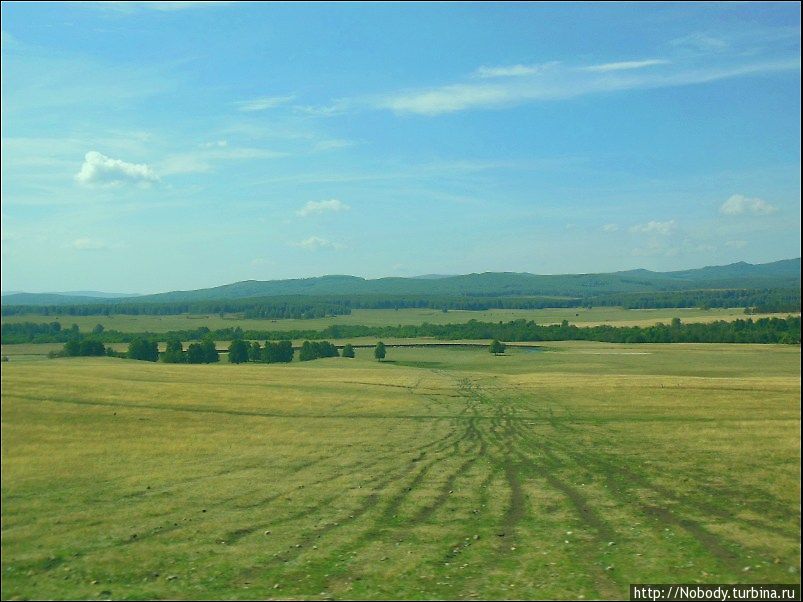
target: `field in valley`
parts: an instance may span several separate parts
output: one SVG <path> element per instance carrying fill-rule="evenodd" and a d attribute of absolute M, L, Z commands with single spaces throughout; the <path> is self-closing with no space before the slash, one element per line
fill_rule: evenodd
<path fill-rule="evenodd" d="M 516 349 L 496 358 L 483 350 L 390 349 L 387 362 L 374 362 L 366 349 L 354 360 L 337 358 L 285 365 L 170 365 L 106 358 L 83 358 L 36 361 L 17 356 L 2 369 L 2 598 L 51 598 L 410 598 L 613 598 L 625 596 L 630 582 L 741 582 L 800 583 L 800 347 L 755 345 L 622 345 L 572 342 L 543 344 L 543 351 Z"/>
<path fill-rule="evenodd" d="M 500 309 L 481 311 L 451 310 L 447 312 L 434 309 L 404 309 L 396 310 L 364 309 L 354 310 L 350 315 L 313 319 L 247 319 L 238 314 L 188 314 L 157 316 L 141 315 L 83 316 L 28 314 L 1 317 L 3 323 L 33 322 L 37 323 L 59 321 L 65 328 L 76 323 L 83 332 L 91 331 L 98 323 L 106 328 L 126 332 L 167 332 L 173 330 L 192 330 L 204 326 L 211 329 L 234 328 L 275 331 L 290 330 L 320 330 L 334 324 L 375 326 L 394 325 L 415 325 L 427 322 L 434 324 L 463 323 L 472 320 L 488 322 L 508 321 L 520 319 L 533 320 L 540 324 L 559 324 L 563 319 L 583 327 L 604 324 L 623 326 L 648 326 L 660 322 L 668 323 L 676 316 L 687 322 L 707 322 L 719 320 L 747 319 L 743 308 L 720 308 L 705 310 L 694 308 L 671 308 L 636 310 L 616 307 L 595 307 L 590 309 L 580 308 L 552 308 L 531 310 L 515 309 Z M 777 316 L 786 317 L 787 313 L 775 314 L 756 314 L 753 318 Z"/>

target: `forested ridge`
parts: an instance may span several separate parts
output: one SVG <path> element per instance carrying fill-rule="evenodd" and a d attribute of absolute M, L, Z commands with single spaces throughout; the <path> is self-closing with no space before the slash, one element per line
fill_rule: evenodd
<path fill-rule="evenodd" d="M 619 306 L 629 309 L 666 308 L 670 307 L 687 308 L 693 307 L 712 308 L 747 307 L 759 312 L 791 312 L 800 311 L 800 288 L 780 289 L 715 289 L 661 292 L 617 293 L 579 298 L 563 298 L 539 296 L 466 296 L 442 295 L 388 295 L 378 294 L 271 297 L 205 301 L 152 303 L 128 300 L 120 303 L 47 305 L 2 305 L 2 316 L 35 314 L 45 316 L 170 315 L 238 314 L 242 318 L 293 319 L 309 319 L 351 314 L 356 309 L 391 309 L 424 308 L 450 310 L 534 309 L 604 306 Z"/>
<path fill-rule="evenodd" d="M 581 305 L 599 297 L 632 293 L 665 293 L 681 291 L 704 291 L 740 290 L 763 291 L 800 288 L 800 257 L 763 264 L 738 263 L 672 272 L 654 272 L 642 269 L 608 273 L 548 275 L 507 272 L 490 272 L 428 278 L 411 278 L 393 277 L 373 279 L 334 275 L 311 278 L 265 281 L 249 280 L 211 288 L 110 299 L 49 294 L 18 293 L 5 295 L 1 299 L 4 313 L 12 307 L 30 308 L 47 306 L 71 315 L 97 315 L 83 312 L 136 313 L 184 313 L 218 311 L 260 311 L 273 317 L 296 317 L 321 311 L 335 312 L 339 306 L 356 308 L 358 303 L 369 303 L 360 307 L 379 307 L 387 303 L 467 303 L 471 302 L 502 303 L 501 298 L 519 298 L 517 303 L 526 303 L 525 298 L 541 297 L 564 298 Z"/>

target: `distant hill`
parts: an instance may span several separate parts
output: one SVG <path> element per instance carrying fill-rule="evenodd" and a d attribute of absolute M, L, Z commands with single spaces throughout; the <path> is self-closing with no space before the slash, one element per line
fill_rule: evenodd
<path fill-rule="evenodd" d="M 96 298 L 132 298 L 142 296 L 138 293 L 112 293 L 97 291 L 71 291 L 67 292 L 52 292 L 51 294 L 65 295 L 70 296 L 82 296 Z"/>
<path fill-rule="evenodd" d="M 17 293 L 1 297 L 2 305 L 38 305 L 116 303 L 184 302 L 296 295 L 339 295 L 354 296 L 366 294 L 405 295 L 496 296 L 531 296 L 584 297 L 611 293 L 676 291 L 707 289 L 744 289 L 801 288 L 801 259 L 797 258 L 762 264 L 738 263 L 671 272 L 653 272 L 646 269 L 594 274 L 542 275 L 508 272 L 490 272 L 451 276 L 427 276 L 411 278 L 392 277 L 373 279 L 344 275 L 334 275 L 312 278 L 266 281 L 249 280 L 212 288 L 119 298 L 104 298 L 76 295 Z"/>
<path fill-rule="evenodd" d="M 4 293 L 0 299 L 1 305 L 48 305 L 73 304 L 106 303 L 121 299 L 132 300 L 140 295 L 132 294 L 119 294 L 88 291 L 86 292 L 70 292 L 36 293 L 16 292 Z"/>

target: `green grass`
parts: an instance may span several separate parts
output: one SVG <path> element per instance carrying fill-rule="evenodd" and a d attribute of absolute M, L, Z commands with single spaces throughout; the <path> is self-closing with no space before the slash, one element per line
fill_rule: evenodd
<path fill-rule="evenodd" d="M 707 310 L 674 308 L 647 310 L 630 310 L 613 307 L 601 307 L 588 310 L 583 308 L 562 308 L 531 310 L 443 311 L 430 309 L 377 310 L 354 310 L 351 315 L 305 320 L 244 319 L 240 314 L 227 314 L 222 317 L 218 314 L 198 315 L 140 316 L 115 315 L 111 316 L 48 316 L 33 314 L 2 317 L 2 323 L 29 322 L 36 323 L 58 321 L 66 328 L 75 323 L 84 332 L 90 331 L 99 323 L 105 328 L 128 332 L 165 332 L 173 330 L 190 330 L 205 326 L 211 329 L 240 327 L 245 330 L 292 330 L 296 329 L 319 330 L 334 324 L 375 326 L 392 325 L 415 325 L 427 322 L 435 324 L 460 323 L 472 320 L 494 322 L 521 319 L 532 320 L 544 324 L 560 323 L 564 319 L 579 325 L 594 325 L 607 323 L 621 325 L 640 326 L 651 325 L 660 321 L 668 324 L 674 316 L 690 322 L 743 319 L 747 317 L 741 308 Z"/>
<path fill-rule="evenodd" d="M 625 596 L 630 582 L 800 582 L 800 348 L 768 345 L 621 345 L 571 342 L 546 344 L 544 353 L 513 349 L 499 357 L 473 350 L 389 349 L 387 363 L 372 362 L 369 350 L 359 350 L 356 360 L 332 359 L 286 365 L 170 365 L 101 358 L 30 361 L 18 356 L 2 368 L 2 598 L 188 599 L 193 598 L 492 598 L 613 598 Z"/>

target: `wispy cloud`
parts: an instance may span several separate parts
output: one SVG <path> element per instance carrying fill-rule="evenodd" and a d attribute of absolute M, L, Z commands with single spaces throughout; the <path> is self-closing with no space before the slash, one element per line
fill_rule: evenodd
<path fill-rule="evenodd" d="M 701 84 L 727 79 L 800 69 L 800 57 L 791 56 L 783 59 L 700 66 L 696 65 L 680 65 L 661 59 L 637 60 L 575 67 L 561 66 L 505 79 L 498 77 L 488 81 L 450 84 L 432 88 L 399 92 L 361 101 L 374 108 L 390 110 L 400 114 L 414 114 L 432 116 L 465 110 L 498 108 L 539 101 L 551 101 L 595 94 L 617 92 L 638 89 L 650 89 Z M 350 106 L 360 106 L 361 102 L 354 100 Z M 485 67 L 489 74 L 494 69 Z M 661 69 L 643 69 L 652 66 Z"/>
<path fill-rule="evenodd" d="M 118 159 L 113 159 L 95 151 L 91 151 L 85 154 L 85 160 L 75 178 L 80 183 L 86 185 L 117 185 L 125 183 L 150 184 L 159 181 L 159 177 L 148 165 L 131 163 Z"/>
<path fill-rule="evenodd" d="M 169 155 L 160 163 L 160 173 L 167 175 L 190 173 L 201 173 L 213 171 L 216 163 L 228 161 L 268 160 L 286 157 L 289 153 L 269 149 L 254 147 L 230 147 L 226 144 L 219 143 L 199 151 Z"/>
<path fill-rule="evenodd" d="M 317 117 L 332 117 L 343 114 L 356 107 L 366 103 L 357 99 L 342 98 L 334 101 L 331 104 L 322 106 L 308 105 L 297 105 L 293 107 L 294 111 L 306 115 Z"/>
<path fill-rule="evenodd" d="M 720 212 L 725 215 L 739 215 L 747 213 L 764 215 L 776 212 L 778 208 L 760 198 L 751 198 L 736 194 L 728 198 L 720 207 Z"/>
<path fill-rule="evenodd" d="M 497 66 L 493 67 L 485 66 L 481 66 L 475 71 L 474 76 L 482 79 L 493 78 L 531 76 L 542 72 L 559 64 L 560 63 L 556 61 L 546 63 L 533 65 L 524 65 L 520 64 L 507 66 Z"/>
<path fill-rule="evenodd" d="M 669 64 L 670 61 L 662 59 L 649 59 L 647 60 L 627 61 L 607 63 L 582 67 L 581 70 L 589 72 L 603 73 L 617 71 L 640 69 L 653 66 Z"/>
<path fill-rule="evenodd" d="M 301 217 L 307 217 L 313 215 L 330 212 L 342 212 L 350 210 L 350 206 L 337 199 L 330 199 L 332 200 L 316 201 L 309 201 L 299 210 L 295 213 Z"/>
<path fill-rule="evenodd" d="M 327 139 L 315 143 L 314 150 L 319 151 L 324 151 L 340 149 L 352 147 L 358 144 L 354 141 L 345 139 Z"/>
<path fill-rule="evenodd" d="M 675 229 L 676 225 L 675 220 L 663 221 L 665 222 L 657 221 L 652 221 L 642 224 L 638 224 L 630 227 L 629 230 L 632 233 L 657 234 L 662 235 L 668 235 Z"/>
<path fill-rule="evenodd" d="M 75 250 L 85 251 L 98 250 L 105 250 L 109 248 L 107 244 L 103 242 L 86 237 L 82 237 L 74 240 L 69 246 L 71 248 Z"/>
<path fill-rule="evenodd" d="M 619 226 L 616 224 L 611 224 L 606 224 L 602 227 L 602 231 L 609 233 L 617 232 L 619 230 Z"/>
<path fill-rule="evenodd" d="M 295 96 L 289 95 L 291 96 L 280 96 L 264 97 L 243 101 L 239 101 L 234 103 L 240 111 L 249 112 L 261 111 L 278 107 L 294 100 Z"/>
<path fill-rule="evenodd" d="M 684 48 L 702 52 L 715 52 L 727 50 L 730 46 L 729 42 L 721 36 L 703 32 L 695 32 L 688 35 L 673 39 L 669 44 L 674 47 Z"/>
<path fill-rule="evenodd" d="M 331 241 L 327 239 L 315 236 L 311 236 L 297 243 L 293 243 L 294 246 L 310 251 L 315 251 L 323 249 L 330 249 L 335 250 L 343 248 L 343 245 Z"/>

